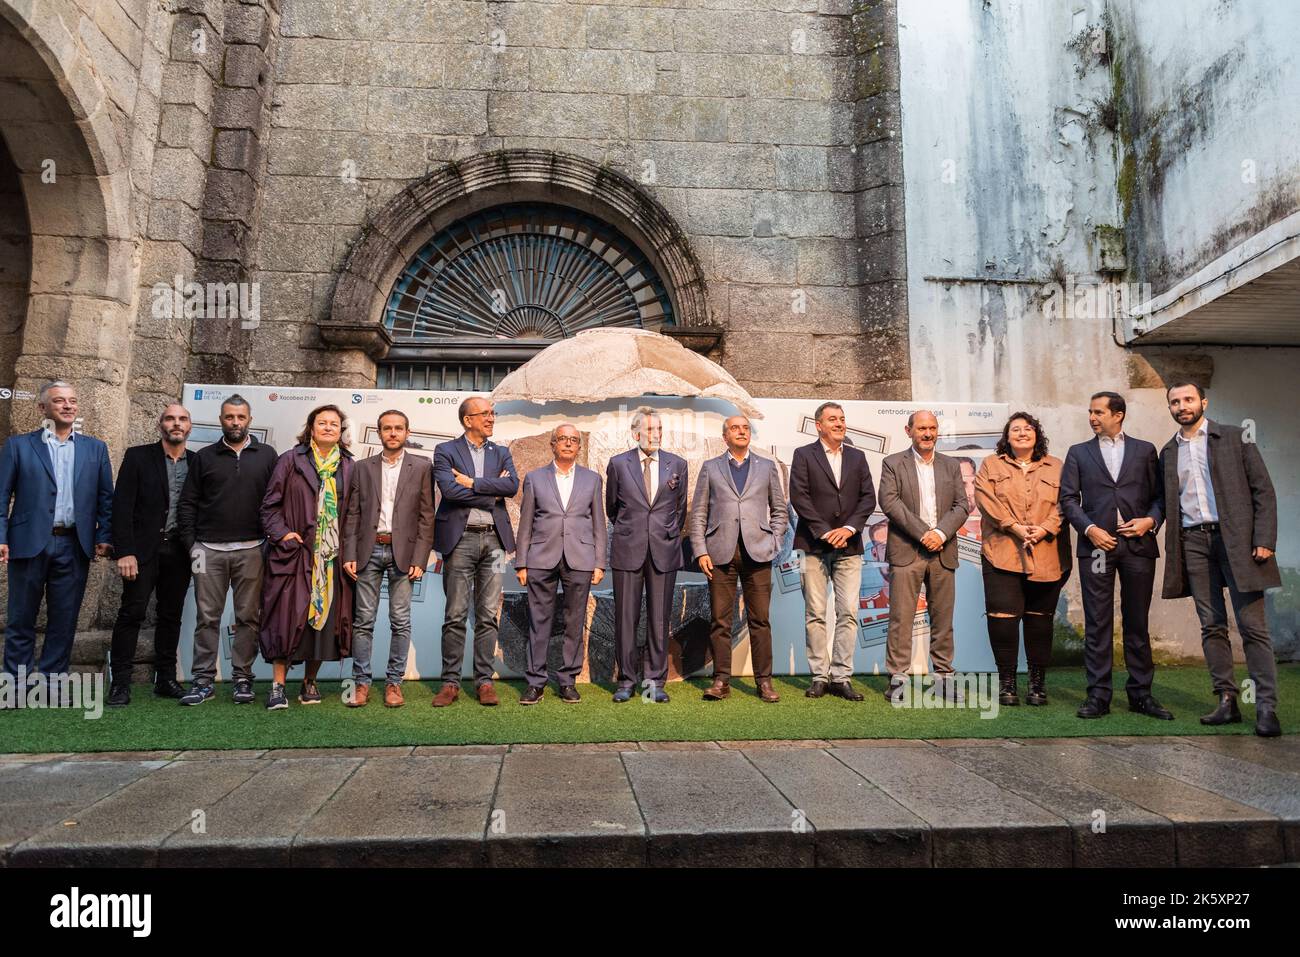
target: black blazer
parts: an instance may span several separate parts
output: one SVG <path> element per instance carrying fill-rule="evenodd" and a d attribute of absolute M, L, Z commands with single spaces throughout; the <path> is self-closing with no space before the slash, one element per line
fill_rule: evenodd
<path fill-rule="evenodd" d="M 1117 538 L 1117 512 L 1126 519 L 1150 516 L 1156 523 L 1152 530 L 1136 539 L 1127 539 L 1133 554 L 1154 559 L 1160 555 L 1156 535 L 1163 520 L 1160 506 L 1161 488 L 1157 453 L 1153 444 L 1125 434 L 1124 452 L 1118 480 L 1113 480 L 1103 457 L 1098 438 L 1071 446 L 1063 464 L 1059 501 L 1062 516 L 1078 533 L 1076 552 L 1078 556 L 1090 556 L 1094 547 L 1084 531 L 1094 524 Z"/>
<path fill-rule="evenodd" d="M 863 452 L 847 444 L 842 445 L 842 470 L 840 486 L 836 486 L 828 460 L 819 440 L 795 450 L 792 461 L 790 479 L 790 499 L 798 518 L 793 546 L 807 553 L 839 552 L 846 554 L 862 554 L 864 550 L 862 532 L 875 507 L 876 499 L 869 465 Z M 820 536 L 841 526 L 852 526 L 856 531 L 842 550 L 832 549 Z"/>
<path fill-rule="evenodd" d="M 141 563 L 155 556 L 164 533 L 169 505 L 166 459 L 160 440 L 149 444 L 130 447 L 124 454 L 117 480 L 113 502 L 112 544 L 116 558 L 134 555 Z M 188 468 L 192 469 L 196 453 L 186 449 L 185 456 Z"/>

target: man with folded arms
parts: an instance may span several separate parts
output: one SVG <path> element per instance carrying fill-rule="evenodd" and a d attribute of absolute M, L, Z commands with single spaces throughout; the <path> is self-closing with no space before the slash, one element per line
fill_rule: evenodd
<path fill-rule="evenodd" d="M 751 427 L 746 416 L 732 416 L 723 422 L 723 437 L 729 451 L 704 463 L 697 481 L 689 522 L 691 542 L 702 572 L 709 581 L 712 616 L 710 639 L 714 666 L 713 681 L 703 698 L 712 702 L 730 696 L 733 615 L 738 579 L 744 596 L 754 679 L 762 701 L 772 703 L 780 700 L 772 685 L 772 647 L 769 617 L 772 560 L 777 554 L 788 523 L 787 506 L 776 464 L 771 460 L 750 453 Z"/>
<path fill-rule="evenodd" d="M 589 589 L 603 579 L 607 537 L 606 520 L 602 505 L 603 481 L 597 472 L 576 464 L 582 439 L 577 427 L 566 422 L 554 428 L 550 442 L 554 461 L 525 475 L 515 558 L 518 581 L 527 588 L 530 625 L 528 649 L 527 689 L 519 701 L 523 706 L 541 702 L 548 677 L 547 658 L 559 597 L 556 590 L 563 585 L 564 642 L 562 664 L 555 677 L 561 702 L 578 703 L 581 699 L 574 685 L 583 663 L 583 638 Z"/>
<path fill-rule="evenodd" d="M 357 581 L 352 644 L 354 689 L 348 707 L 366 707 L 372 680 L 371 655 L 382 580 L 388 578 L 388 611 L 391 636 L 384 697 L 384 707 L 400 707 L 404 702 L 401 686 L 406 667 L 411 637 L 411 606 L 413 583 L 422 579 L 433 544 L 434 518 L 431 462 L 425 457 L 405 452 L 409 429 L 408 417 L 396 409 L 380 414 L 377 424 L 383 451 L 360 462 L 353 471 L 342 544 L 343 570 Z"/>
<path fill-rule="evenodd" d="M 962 700 L 953 673 L 953 611 L 955 599 L 955 574 L 959 564 L 958 534 L 970 513 L 959 462 L 935 451 L 938 429 L 937 417 L 929 410 L 917 410 L 909 416 L 905 430 L 911 441 L 910 448 L 884 458 L 879 486 L 880 507 L 888 519 L 887 557 L 890 567 L 890 600 L 886 663 L 891 679 L 885 696 L 894 702 L 904 701 L 906 680 L 911 665 L 913 628 L 920 591 L 924 584 L 930 627 L 930 652 L 938 694 L 954 703 Z"/>

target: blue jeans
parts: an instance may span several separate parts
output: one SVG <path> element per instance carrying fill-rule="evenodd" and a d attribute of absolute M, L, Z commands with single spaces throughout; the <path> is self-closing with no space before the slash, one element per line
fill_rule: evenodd
<path fill-rule="evenodd" d="M 473 666 L 476 686 L 492 680 L 498 633 L 498 618 L 503 592 L 502 579 L 506 558 L 496 531 L 491 528 L 480 530 L 467 528 L 458 543 L 444 559 L 443 580 L 446 602 L 441 640 L 444 682 L 459 686 L 463 661 L 471 597 L 474 605 L 474 643 Z"/>
<path fill-rule="evenodd" d="M 61 674 L 69 671 L 72 646 L 87 579 L 90 561 L 81 548 L 75 535 L 51 536 L 42 554 L 27 559 L 11 559 L 8 565 L 8 611 L 4 642 L 3 671 L 16 675 L 20 666 L 30 674 L 33 670 L 36 622 L 43 595 L 46 599 L 47 622 L 39 670 L 47 674 Z"/>
<path fill-rule="evenodd" d="M 391 546 L 376 543 L 368 561 L 357 572 L 352 649 L 355 684 L 369 686 L 372 681 L 371 662 L 374 626 L 377 615 L 382 578 L 388 576 L 388 608 L 391 636 L 386 682 L 400 686 L 406 669 L 411 637 L 411 601 L 413 584 L 406 571 L 395 565 Z"/>

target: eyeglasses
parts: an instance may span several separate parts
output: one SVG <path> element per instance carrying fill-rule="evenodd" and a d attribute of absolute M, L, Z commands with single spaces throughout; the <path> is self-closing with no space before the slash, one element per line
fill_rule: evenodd
<path fill-rule="evenodd" d="M 465 417 L 472 417 L 483 416 L 491 418 L 495 418 L 495 411 L 490 410 L 472 413 L 467 413 Z"/>
<path fill-rule="evenodd" d="M 569 444 L 580 445 L 581 441 L 580 437 L 575 437 L 562 436 L 554 438 L 555 444 Z"/>

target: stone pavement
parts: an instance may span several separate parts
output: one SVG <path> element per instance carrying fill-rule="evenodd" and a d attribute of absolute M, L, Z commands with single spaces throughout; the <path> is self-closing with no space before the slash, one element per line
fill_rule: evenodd
<path fill-rule="evenodd" d="M 0 756 L 0 866 L 173 865 L 575 865 L 1248 866 L 1300 861 L 1300 737 L 1217 736 L 1018 740 L 878 740 L 539 745 Z"/>

